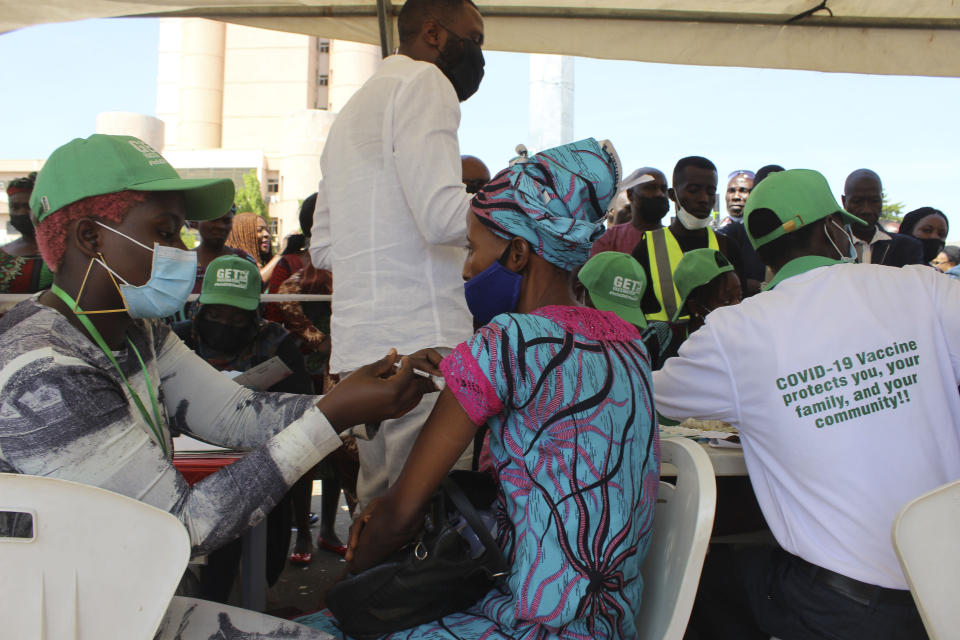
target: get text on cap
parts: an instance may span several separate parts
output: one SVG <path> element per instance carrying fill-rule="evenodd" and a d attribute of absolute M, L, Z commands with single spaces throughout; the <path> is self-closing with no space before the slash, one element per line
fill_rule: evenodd
<path fill-rule="evenodd" d="M 200 179 L 183 179 L 171 165 L 154 149 L 138 138 L 130 136 L 95 134 L 85 139 L 77 138 L 58 148 L 50 156 L 39 173 L 30 200 L 30 205 L 36 224 L 64 207 L 87 197 L 125 191 L 179 191 L 184 193 L 187 220 L 206 220 L 220 217 L 228 210 L 233 200 L 234 183 L 228 178 Z"/>

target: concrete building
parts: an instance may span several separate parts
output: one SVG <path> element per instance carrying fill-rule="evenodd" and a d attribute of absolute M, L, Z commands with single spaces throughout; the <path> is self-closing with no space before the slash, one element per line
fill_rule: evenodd
<path fill-rule="evenodd" d="M 156 116 L 112 111 L 98 115 L 96 132 L 135 135 L 158 149 L 184 177 L 229 177 L 241 188 L 244 174 L 256 171 L 278 240 L 299 230 L 299 203 L 315 190 L 321 176 L 320 157 L 332 120 L 353 94 L 375 72 L 380 60 L 380 47 L 190 18 L 164 18 L 160 20 L 158 55 Z M 7 233 L 8 209 L 4 188 L 9 180 L 40 169 L 44 160 L 0 160 L 0 241 L 18 234 Z"/>
<path fill-rule="evenodd" d="M 241 187 L 243 174 L 255 169 L 279 237 L 298 231 L 298 203 L 315 190 L 321 176 L 319 160 L 329 128 L 337 112 L 375 70 L 380 60 L 379 47 L 197 19 L 164 18 L 160 22 L 156 115 L 165 125 L 162 153 L 186 177 L 230 177 Z"/>

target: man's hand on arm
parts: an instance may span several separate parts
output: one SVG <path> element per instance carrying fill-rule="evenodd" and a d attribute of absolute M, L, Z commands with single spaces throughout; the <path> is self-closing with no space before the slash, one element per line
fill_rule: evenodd
<path fill-rule="evenodd" d="M 442 372 L 439 368 L 440 363 L 444 357 L 435 349 L 431 348 L 426 348 L 415 352 L 407 356 L 402 356 L 406 359 L 410 360 L 415 369 L 434 376 L 442 377 Z"/>

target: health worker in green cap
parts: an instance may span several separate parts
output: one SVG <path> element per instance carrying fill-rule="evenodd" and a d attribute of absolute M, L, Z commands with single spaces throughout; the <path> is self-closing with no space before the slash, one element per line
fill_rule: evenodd
<path fill-rule="evenodd" d="M 647 321 L 640 307 L 643 294 L 646 288 L 646 277 L 642 266 L 630 255 L 614 251 L 606 251 L 594 255 L 578 272 L 577 277 L 587 292 L 586 305 L 604 311 L 611 312 L 642 330 L 647 327 Z"/>
<path fill-rule="evenodd" d="M 661 368 L 665 360 L 675 354 L 686 335 L 685 325 L 661 321 L 647 321 L 641 307 L 647 284 L 646 275 L 642 266 L 631 255 L 615 251 L 605 251 L 594 255 L 579 271 L 577 276 L 585 291 L 584 302 L 586 306 L 614 313 L 622 319 L 636 326 L 641 332 L 641 339 L 647 350 L 652 371 Z"/>
<path fill-rule="evenodd" d="M 241 535 L 244 530 L 262 520 L 295 481 L 341 444 L 338 433 L 356 424 L 373 423 L 410 411 L 433 385 L 412 370 L 424 357 L 410 358 L 396 371 L 396 353 L 361 369 L 326 396 L 258 392 L 243 388 L 206 363 L 159 320 L 180 308 L 195 283 L 196 257 L 181 244 L 180 231 L 186 221 L 220 217 L 232 202 L 234 187 L 229 179 L 182 179 L 158 152 L 136 137 L 99 134 L 74 140 L 53 151 L 40 172 L 30 199 L 39 250 L 54 273 L 53 289 L 21 302 L 0 320 L 0 471 L 56 477 L 86 483 L 130 496 L 167 511 L 181 519 L 191 538 L 193 555 L 204 555 Z M 250 451 L 240 460 L 190 488 L 172 463 L 172 434 L 174 430 L 220 446 Z M 249 305 L 247 286 L 235 286 L 231 295 L 216 294 Z"/>
<path fill-rule="evenodd" d="M 686 325 L 686 331 L 688 335 L 703 326 L 707 315 L 718 308 L 738 304 L 742 301 L 742 287 L 733 266 L 725 256 L 716 250 L 705 248 L 691 251 L 684 254 L 674 273 L 674 280 L 681 298 L 680 305 L 673 319 L 676 323 L 682 315 L 686 315 L 690 318 Z"/>
<path fill-rule="evenodd" d="M 268 361 L 274 361 L 276 370 L 286 370 L 255 386 L 258 390 L 296 394 L 314 394 L 314 387 L 295 338 L 279 324 L 264 320 L 260 313 L 260 276 L 257 266 L 249 260 L 236 256 L 222 256 L 210 261 L 205 273 L 194 318 L 173 324 L 173 330 L 184 343 L 218 371 L 239 372 L 244 373 Z M 306 482 L 300 480 L 268 515 L 266 569 L 267 583 L 272 586 L 283 570 L 291 537 L 292 497 L 301 485 L 312 485 L 312 475 L 307 473 Z M 238 539 L 208 555 L 206 564 L 199 569 L 201 597 L 226 603 L 240 562 L 241 543 Z M 305 533 L 309 543 L 309 525 Z"/>
<path fill-rule="evenodd" d="M 795 169 L 769 175 L 753 189 L 745 204 L 745 232 L 762 259 L 776 273 L 764 292 L 716 312 L 652 378 L 657 410 L 669 419 L 723 420 L 738 428 L 747 469 L 758 504 L 777 544 L 712 550 L 705 562 L 686 636 L 701 639 L 754 638 L 843 638 L 847 640 L 894 640 L 927 637 L 889 534 L 897 514 L 906 503 L 960 477 L 960 287 L 922 264 L 900 268 L 852 262 L 850 224 L 859 221 L 841 208 L 823 175 L 813 170 Z"/>
<path fill-rule="evenodd" d="M 238 358 L 249 355 L 248 351 L 264 328 L 273 325 L 285 335 L 289 335 L 279 324 L 263 322 L 259 311 L 261 279 L 255 264 L 239 256 L 222 256 L 210 262 L 205 273 L 196 311 L 192 319 L 174 325 L 175 332 L 206 360 L 219 369 L 243 371 L 235 366 Z"/>

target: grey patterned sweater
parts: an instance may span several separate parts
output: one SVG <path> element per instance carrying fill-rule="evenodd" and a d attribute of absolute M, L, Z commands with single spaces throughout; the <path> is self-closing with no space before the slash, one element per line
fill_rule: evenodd
<path fill-rule="evenodd" d="M 179 431 L 214 444 L 251 451 L 244 458 L 190 488 L 175 468 L 133 401 L 119 374 L 101 350 L 57 311 L 37 303 L 35 297 L 16 306 L 0 320 L 0 471 L 56 477 L 86 483 L 126 495 L 170 512 L 183 522 L 190 536 L 194 555 L 205 554 L 233 539 L 264 518 L 293 483 L 342 442 L 316 405 L 318 397 L 249 391 L 226 378 L 190 350 L 163 323 L 137 320 L 128 335 L 144 359 L 160 404 L 162 435 L 171 451 L 170 424 Z M 113 355 L 151 415 L 147 382 L 136 356 L 128 346 Z"/>

